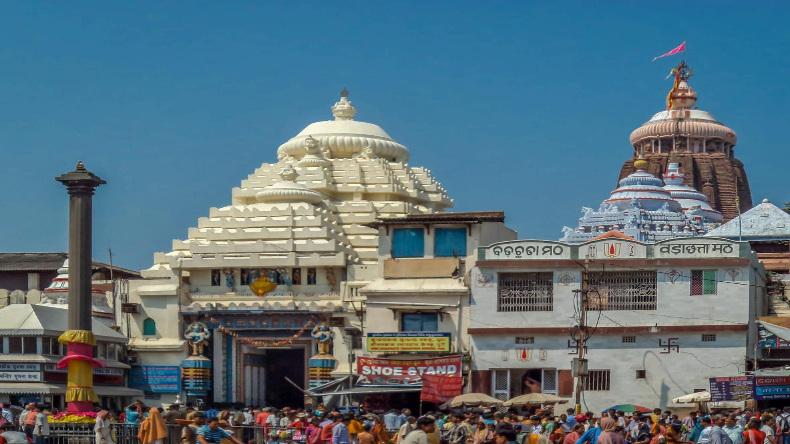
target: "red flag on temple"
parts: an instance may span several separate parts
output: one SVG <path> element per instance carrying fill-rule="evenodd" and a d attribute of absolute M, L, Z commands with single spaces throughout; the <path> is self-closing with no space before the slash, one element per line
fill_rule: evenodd
<path fill-rule="evenodd" d="M 463 377 L 452 376 L 434 375 L 422 374 L 422 388 L 420 398 L 421 401 L 439 403 L 443 403 L 463 393 Z"/>
<path fill-rule="evenodd" d="M 684 52 L 686 48 L 686 42 L 684 41 L 681 45 L 670 51 L 662 55 L 656 57 L 652 60 L 654 61 L 659 58 L 660 58 L 676 54 L 680 52 Z"/>

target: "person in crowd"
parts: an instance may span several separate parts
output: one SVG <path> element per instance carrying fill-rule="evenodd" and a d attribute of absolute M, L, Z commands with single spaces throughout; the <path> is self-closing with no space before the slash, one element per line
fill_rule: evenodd
<path fill-rule="evenodd" d="M 219 421 L 215 416 L 214 418 L 209 419 L 206 425 L 202 426 L 196 433 L 198 439 L 197 444 L 221 444 L 223 439 L 229 439 L 236 444 L 244 444 L 239 440 L 229 431 L 220 428 Z"/>
<path fill-rule="evenodd" d="M 429 444 L 430 442 L 428 435 L 435 433 L 435 420 L 425 416 L 419 418 L 416 423 L 417 429 L 408 435 L 401 444 Z"/>
<path fill-rule="evenodd" d="M 392 444 L 392 442 L 384 420 L 378 416 L 374 416 L 374 422 L 372 432 L 374 439 L 374 444 Z"/>
<path fill-rule="evenodd" d="M 575 424 L 573 428 L 570 432 L 566 434 L 562 443 L 563 444 L 575 444 L 584 432 L 584 426 L 581 424 Z"/>
<path fill-rule="evenodd" d="M 183 428 L 181 436 L 181 444 L 195 444 L 198 442 L 197 435 L 197 431 L 201 428 L 206 424 L 205 415 L 201 412 L 196 412 L 193 418 L 193 422 L 186 427 Z"/>
<path fill-rule="evenodd" d="M 722 427 L 723 430 L 728 436 L 732 442 L 732 444 L 742 444 L 743 438 L 744 428 L 737 422 L 737 418 L 734 414 L 728 416 L 724 421 L 724 427 Z"/>
<path fill-rule="evenodd" d="M 359 444 L 358 435 L 363 431 L 362 424 L 356 417 L 352 417 L 348 425 L 349 433 L 351 440 L 352 444 Z"/>
<path fill-rule="evenodd" d="M 770 414 L 766 414 L 759 417 L 762 422 L 762 426 L 760 429 L 765 435 L 765 439 L 764 444 L 777 444 L 774 426 L 775 426 L 775 420 Z"/>
<path fill-rule="evenodd" d="M 650 426 L 644 422 L 643 416 L 637 412 L 632 415 L 632 420 L 633 422 L 630 427 L 630 442 L 633 444 L 649 444 L 653 436 L 650 433 Z"/>
<path fill-rule="evenodd" d="M 112 438 L 112 432 L 110 424 L 109 412 L 106 409 L 101 411 L 96 414 L 96 421 L 94 426 L 95 444 L 116 444 Z"/>
<path fill-rule="evenodd" d="M 138 434 L 138 439 L 140 444 L 162 444 L 167 437 L 167 430 L 165 421 L 158 409 L 153 408 L 149 410 L 148 415 L 142 422 Z"/>
<path fill-rule="evenodd" d="M 131 404 L 125 408 L 125 424 L 136 424 L 142 421 L 142 416 L 143 418 L 141 407 L 138 400 L 138 402 Z"/>
<path fill-rule="evenodd" d="M 207 420 L 208 421 L 214 418 L 218 418 L 219 413 L 218 409 L 217 411 L 214 405 L 211 405 L 208 410 L 205 411 L 205 415 Z"/>
<path fill-rule="evenodd" d="M 353 415 L 348 413 L 341 416 L 340 419 L 332 430 L 332 444 L 351 444 L 351 442 L 348 427 L 349 422 L 353 419 Z"/>
<path fill-rule="evenodd" d="M 417 429 L 417 423 L 416 425 L 417 419 L 413 416 L 409 416 L 406 423 L 402 425 L 398 432 L 397 436 L 396 441 L 400 443 L 409 433 Z"/>
<path fill-rule="evenodd" d="M 702 422 L 702 417 L 698 415 L 695 419 L 695 424 L 689 432 L 688 436 L 688 440 L 694 442 L 698 442 L 701 434 L 704 429 Z"/>
<path fill-rule="evenodd" d="M 462 424 L 463 415 L 459 413 L 453 413 L 451 416 L 451 421 L 452 425 L 449 430 L 446 431 L 442 437 L 442 439 L 446 441 L 450 444 L 466 444 L 466 440 L 468 436 L 468 431 L 466 426 Z"/>
<path fill-rule="evenodd" d="M 20 426 L 23 426 L 24 431 L 30 441 L 34 441 L 34 434 L 36 419 L 39 412 L 35 405 L 29 404 L 26 408 L 24 417 L 20 421 Z"/>
<path fill-rule="evenodd" d="M 326 417 L 326 420 L 320 424 L 322 428 L 321 434 L 321 438 L 322 444 L 332 444 L 333 429 L 336 425 L 338 421 L 334 414 L 329 413 Z"/>
<path fill-rule="evenodd" d="M 164 417 L 167 424 L 177 424 L 177 419 L 186 419 L 186 413 L 180 409 L 180 405 L 175 403 L 169 406 L 167 411 Z"/>
<path fill-rule="evenodd" d="M 6 423 L 0 426 L 0 437 L 4 440 L 6 444 L 30 444 L 29 440 L 25 433 L 15 430 L 14 431 L 15 426 L 11 423 Z"/>
<path fill-rule="evenodd" d="M 473 439 L 473 444 L 493 444 L 494 437 L 493 424 L 489 425 L 485 420 L 480 419 L 477 423 Z"/>
<path fill-rule="evenodd" d="M 388 413 L 384 415 L 384 420 L 387 431 L 391 433 L 395 433 L 399 430 L 400 426 L 399 414 L 398 414 L 397 410 L 393 409 L 388 412 Z"/>
<path fill-rule="evenodd" d="M 371 425 L 366 423 L 367 424 L 362 425 L 362 431 L 357 434 L 358 444 L 374 444 L 374 438 L 371 432 L 372 428 Z"/>
<path fill-rule="evenodd" d="M 44 408 L 39 406 L 35 409 L 37 413 L 35 417 L 34 430 L 33 434 L 34 434 L 36 444 L 45 444 L 46 440 L 50 433 L 49 426 L 49 422 L 48 417 L 44 410 Z"/>
<path fill-rule="evenodd" d="M 6 423 L 10 424 L 14 424 L 14 417 L 13 413 L 9 408 L 9 404 L 3 403 L 1 404 L 0 405 L 0 416 L 5 422 Z"/>
<path fill-rule="evenodd" d="M 498 432 L 495 439 L 495 444 L 517 444 L 516 440 L 517 434 L 513 427 L 509 429 L 503 429 Z"/>
<path fill-rule="evenodd" d="M 321 444 L 320 438 L 321 430 L 320 423 L 320 419 L 318 416 L 314 416 L 310 419 L 310 423 L 305 430 L 305 440 L 306 444 Z"/>
<path fill-rule="evenodd" d="M 399 424 L 398 425 L 398 429 L 404 425 L 408 420 L 408 417 L 411 416 L 411 412 L 409 408 L 405 408 L 403 409 L 402 409 L 400 414 L 398 417 Z"/>
<path fill-rule="evenodd" d="M 596 444 L 599 437 L 601 433 L 601 429 L 592 425 L 592 418 L 590 418 L 590 424 L 589 426 L 576 442 L 576 444 L 583 444 L 587 443 Z M 584 422 L 579 421 L 580 425 Z M 610 417 L 606 419 L 611 419 Z"/>
<path fill-rule="evenodd" d="M 597 438 L 597 444 L 626 444 L 625 439 L 621 433 L 617 433 L 616 429 L 619 423 L 615 417 L 600 418 L 600 433 Z"/>

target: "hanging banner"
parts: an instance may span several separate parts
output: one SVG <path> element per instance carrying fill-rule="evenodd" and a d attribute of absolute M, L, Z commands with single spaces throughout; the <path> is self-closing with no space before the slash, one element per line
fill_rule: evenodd
<path fill-rule="evenodd" d="M 381 359 L 362 357 L 357 358 L 358 373 L 362 378 L 358 385 L 418 386 L 422 384 L 423 375 L 433 375 L 454 376 L 460 379 L 462 375 L 461 356 L 454 356 L 428 359 L 408 360 Z"/>
<path fill-rule="evenodd" d="M 446 376 L 423 374 L 422 389 L 420 399 L 422 401 L 438 403 L 443 403 L 463 393 L 463 378 L 454 376 Z"/>
<path fill-rule="evenodd" d="M 775 334 L 774 331 L 780 332 L 786 330 L 781 327 L 769 325 L 762 322 L 757 322 L 758 336 L 758 348 L 790 348 L 790 341 L 784 339 Z"/>
<path fill-rule="evenodd" d="M 777 377 L 763 376 L 754 376 L 754 400 L 769 400 L 790 399 L 790 377 L 782 376 Z"/>
<path fill-rule="evenodd" d="M 749 400 L 753 398 L 754 380 L 753 376 L 736 376 L 734 377 L 727 377 L 709 378 L 709 390 L 711 398 L 711 402 L 740 401 Z"/>
<path fill-rule="evenodd" d="M 417 333 L 367 333 L 367 352 L 393 353 L 414 352 L 450 352 L 450 333 L 428 333 L 421 332 Z"/>

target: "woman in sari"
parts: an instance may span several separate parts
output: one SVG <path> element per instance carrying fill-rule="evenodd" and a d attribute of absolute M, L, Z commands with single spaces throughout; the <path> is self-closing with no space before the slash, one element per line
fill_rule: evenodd
<path fill-rule="evenodd" d="M 163 444 L 163 442 L 167 436 L 167 431 L 164 419 L 158 409 L 152 408 L 149 412 L 148 416 L 141 424 L 138 437 L 140 444 Z"/>
<path fill-rule="evenodd" d="M 698 417 L 696 420 L 696 425 L 689 431 L 688 440 L 692 442 L 697 442 L 704 428 L 701 423 L 703 417 Z"/>
<path fill-rule="evenodd" d="M 600 423 L 601 432 L 597 440 L 597 444 L 626 444 L 625 438 L 621 434 L 616 432 L 616 428 L 618 424 L 618 420 L 607 417 L 605 418 L 601 418 Z"/>

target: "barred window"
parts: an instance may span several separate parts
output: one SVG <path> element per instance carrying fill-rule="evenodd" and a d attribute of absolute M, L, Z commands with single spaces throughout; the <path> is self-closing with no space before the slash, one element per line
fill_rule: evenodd
<path fill-rule="evenodd" d="M 716 340 L 716 334 L 702 334 L 701 337 L 701 341 L 704 342 L 715 342 Z"/>
<path fill-rule="evenodd" d="M 497 311 L 501 312 L 544 311 L 553 311 L 553 276 L 551 272 L 531 272 L 527 273 L 500 273 L 498 281 L 498 304 Z"/>
<path fill-rule="evenodd" d="M 691 270 L 691 288 L 690 295 L 716 295 L 716 270 Z"/>
<path fill-rule="evenodd" d="M 642 369 L 638 370 L 636 370 L 636 379 L 645 379 L 646 377 L 646 370 Z"/>
<path fill-rule="evenodd" d="M 610 390 L 610 370 L 590 370 L 587 376 L 584 380 L 584 390 L 589 391 L 605 391 Z"/>
<path fill-rule="evenodd" d="M 636 341 L 636 336 L 622 336 L 622 343 L 635 343 Z"/>
<path fill-rule="evenodd" d="M 618 271 L 612 272 L 589 273 L 588 310 L 657 310 L 657 292 L 656 288 L 657 276 L 656 271 Z"/>

